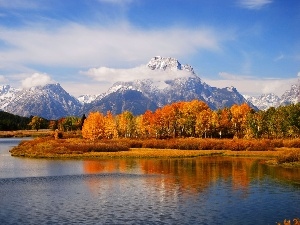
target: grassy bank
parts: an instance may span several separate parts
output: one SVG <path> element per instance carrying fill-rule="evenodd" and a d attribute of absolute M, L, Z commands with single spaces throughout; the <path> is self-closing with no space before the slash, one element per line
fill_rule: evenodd
<path fill-rule="evenodd" d="M 41 137 L 52 136 L 53 131 L 51 131 L 47 129 L 43 130 L 37 130 L 39 131 L 33 130 L 26 130 L 8 131 L 0 131 L 0 138 L 4 138 L 19 137 Z"/>
<path fill-rule="evenodd" d="M 217 155 L 222 156 L 235 156 L 269 158 L 269 163 L 288 166 L 300 166 L 300 148 L 281 147 L 283 140 L 279 146 L 279 141 L 263 140 L 230 140 L 208 139 L 182 139 L 160 140 L 142 140 L 124 139 L 100 140 L 93 142 L 80 138 L 69 138 L 56 140 L 51 137 L 44 137 L 22 142 L 11 150 L 11 156 L 42 158 L 175 158 L 192 157 Z"/>

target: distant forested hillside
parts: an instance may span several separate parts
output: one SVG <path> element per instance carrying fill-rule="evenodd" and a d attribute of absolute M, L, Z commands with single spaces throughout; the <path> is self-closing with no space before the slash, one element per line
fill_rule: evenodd
<path fill-rule="evenodd" d="M 30 129 L 28 126 L 31 120 L 31 118 L 14 115 L 6 112 L 0 111 L 0 130 L 4 131 L 17 130 Z"/>

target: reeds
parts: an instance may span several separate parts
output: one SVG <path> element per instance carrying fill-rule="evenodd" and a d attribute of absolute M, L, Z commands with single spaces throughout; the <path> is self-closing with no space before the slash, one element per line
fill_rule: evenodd
<path fill-rule="evenodd" d="M 300 149 L 294 149 L 290 150 L 286 150 L 281 153 L 277 158 L 277 162 L 280 164 L 285 163 L 289 163 L 300 162 Z"/>
<path fill-rule="evenodd" d="M 286 140 L 254 139 L 210 139 L 192 138 L 156 139 L 147 139 L 143 140 L 139 139 L 106 139 L 91 141 L 86 139 L 78 138 L 55 139 L 52 135 L 51 137 L 37 138 L 30 141 L 26 141 L 22 142 L 16 147 L 11 150 L 11 155 L 16 156 L 41 157 L 55 157 L 58 155 L 77 155 L 96 152 L 95 153 L 121 152 L 132 150 L 128 155 L 136 154 L 138 156 L 147 157 L 152 155 L 156 148 L 160 152 L 154 154 L 156 158 L 160 155 L 164 157 L 168 155 L 179 157 L 187 155 L 192 156 L 198 156 L 203 154 L 203 151 L 218 151 L 211 154 L 236 155 L 259 156 L 278 157 L 273 161 L 278 164 L 300 162 L 300 149 L 292 148 L 284 150 L 285 145 L 290 146 L 296 146 L 299 141 L 298 139 L 294 141 Z M 184 151 L 191 151 L 191 154 L 186 152 Z M 133 150 L 136 148 L 139 152 Z M 175 155 L 175 150 L 177 151 Z"/>
<path fill-rule="evenodd" d="M 256 139 L 246 140 L 248 139 L 212 139 L 190 138 L 181 138 L 179 139 L 162 139 L 164 140 L 156 139 L 139 140 L 125 139 L 120 139 L 119 141 L 128 143 L 131 148 L 143 148 L 166 149 L 194 150 L 222 150 L 245 151 L 260 151 L 273 150 L 279 147 L 283 147 L 283 142 L 280 140 Z"/>
<path fill-rule="evenodd" d="M 38 138 L 28 141 L 23 141 L 16 147 L 15 147 L 10 151 L 13 156 L 25 156 L 38 157 L 39 155 L 76 154 L 81 154 L 91 152 L 107 152 L 128 151 L 130 147 L 125 143 L 121 143 L 117 141 L 108 140 L 101 142 L 100 141 L 96 142 L 91 142 L 87 140 L 76 138 L 62 139 L 54 140 L 51 136 L 46 138 Z"/>

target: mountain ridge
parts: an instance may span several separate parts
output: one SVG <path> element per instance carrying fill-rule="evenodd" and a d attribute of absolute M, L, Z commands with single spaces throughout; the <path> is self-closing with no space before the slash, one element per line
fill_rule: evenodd
<path fill-rule="evenodd" d="M 234 104 L 241 104 L 246 102 L 256 109 L 256 107 L 250 103 L 233 87 L 220 88 L 212 87 L 201 80 L 201 78 L 196 75 L 192 67 L 188 65 L 183 65 L 175 58 L 155 56 L 151 59 L 145 67 L 151 74 L 151 78 L 141 79 L 125 82 L 117 82 L 105 93 L 101 95 L 88 105 L 84 107 L 84 112 L 89 112 L 93 110 L 99 110 L 103 109 L 105 102 L 102 102 L 104 98 L 109 101 L 108 97 L 114 93 L 122 97 L 122 93 L 130 91 L 137 91 L 141 93 L 140 97 L 146 99 L 151 102 L 156 104 L 157 108 L 174 102 L 183 101 L 189 101 L 196 99 L 204 101 L 213 109 L 217 109 L 225 107 L 229 107 Z M 131 104 L 135 104 L 134 101 L 141 101 L 135 98 Z M 134 107 L 133 112 L 136 115 L 136 111 Z M 112 112 L 116 109 L 111 108 Z"/>
<path fill-rule="evenodd" d="M 43 86 L 38 86 L 32 87 L 28 89 L 22 89 L 16 92 L 12 98 L 8 98 L 4 100 L 4 104 L 1 106 L 1 110 L 21 116 L 28 117 L 33 115 L 40 116 L 47 119 L 57 119 L 65 116 L 72 115 L 78 115 L 80 108 L 81 110 L 82 105 L 76 98 L 72 96 L 68 93 L 61 87 L 59 83 L 54 84 L 47 84 Z"/>
<path fill-rule="evenodd" d="M 299 102 L 300 102 L 300 81 L 299 79 L 298 84 L 294 84 L 292 85 L 290 90 L 286 90 L 282 95 L 281 97 L 278 96 L 273 93 L 265 94 L 263 94 L 257 97 L 249 96 L 244 96 L 247 100 L 257 107 L 260 110 L 266 110 L 271 107 L 275 107 L 283 106 L 291 104 L 295 104 Z"/>
<path fill-rule="evenodd" d="M 190 101 L 196 99 L 206 102 L 210 108 L 214 110 L 226 107 L 230 107 L 234 104 L 240 104 L 245 103 L 249 104 L 252 108 L 257 109 L 272 107 L 275 102 L 278 102 L 277 106 L 299 101 L 299 85 L 292 86 L 291 90 L 284 92 L 282 99 L 273 95 L 266 95 L 257 100 L 253 97 L 242 96 L 235 87 L 216 88 L 202 81 L 200 77 L 196 75 L 193 68 L 187 64 L 183 66 L 176 58 L 156 56 L 152 58 L 144 68 L 147 77 L 130 81 L 120 81 L 115 83 L 105 92 L 98 95 L 82 95 L 76 99 L 62 88 L 59 83 L 33 87 L 28 89 L 16 89 L 8 85 L 0 86 L 0 110 L 6 111 L 21 116 L 27 116 L 36 115 L 48 119 L 55 119 L 72 115 L 79 116 L 86 114 L 92 111 L 100 111 L 105 114 L 108 110 L 115 114 L 118 114 L 126 110 L 130 111 L 134 114 L 141 114 L 148 110 L 154 111 L 158 108 L 171 103 L 181 101 Z"/>

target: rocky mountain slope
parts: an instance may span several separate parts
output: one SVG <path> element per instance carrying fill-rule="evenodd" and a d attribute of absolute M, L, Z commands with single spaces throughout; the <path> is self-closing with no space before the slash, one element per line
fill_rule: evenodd
<path fill-rule="evenodd" d="M 0 109 L 2 110 L 12 101 L 16 94 L 16 93 L 20 91 L 19 89 L 16 89 L 12 87 L 9 85 L 2 85 L 4 86 L 0 86 Z"/>
<path fill-rule="evenodd" d="M 217 109 L 225 107 L 229 107 L 235 104 L 241 104 L 248 101 L 233 87 L 221 88 L 212 87 L 202 81 L 195 73 L 192 67 L 188 65 L 183 65 L 173 58 L 153 57 L 145 67 L 151 78 L 143 79 L 127 82 L 117 82 L 105 93 L 97 98 L 92 103 L 84 105 L 83 112 L 88 112 L 97 110 L 101 111 L 105 109 L 114 112 L 119 112 L 125 110 L 129 110 L 135 114 L 143 113 L 147 108 L 152 110 L 170 103 L 180 101 L 190 101 L 194 99 L 198 99 L 204 101 L 213 109 Z M 117 104 L 107 104 L 107 102 L 115 102 L 116 96 L 121 96 L 122 101 Z M 123 97 L 128 95 L 132 95 L 132 97 L 128 98 Z"/>
<path fill-rule="evenodd" d="M 48 84 L 44 86 L 39 86 L 33 87 L 29 89 L 25 89 L 15 92 L 13 96 L 9 98 L 5 98 L 3 103 L 1 106 L 1 110 L 18 115 L 28 117 L 32 115 L 37 115 L 49 119 L 56 119 L 67 116 L 74 115 L 78 115 L 80 108 L 81 110 L 82 105 L 77 99 L 69 94 L 58 84 Z M 3 97 L 3 95 L 0 96 Z"/>
<path fill-rule="evenodd" d="M 271 107 L 286 106 L 284 105 L 295 104 L 299 102 L 300 102 L 300 81 L 296 84 L 292 85 L 290 90 L 285 91 L 283 95 L 280 97 L 272 93 L 268 94 L 264 94 L 258 97 L 244 96 L 245 98 L 259 109 L 262 110 L 266 110 Z"/>
<path fill-rule="evenodd" d="M 144 74 L 148 76 L 132 81 L 115 83 L 107 92 L 97 95 L 82 95 L 77 99 L 69 94 L 58 84 L 50 84 L 43 86 L 39 86 L 21 90 L 15 89 L 8 85 L 0 87 L 0 110 L 22 116 L 28 116 L 35 115 L 50 119 L 57 119 L 62 117 L 74 115 L 80 116 L 84 113 L 87 114 L 92 111 L 100 111 L 103 113 L 110 111 L 115 114 L 128 110 L 136 115 L 144 113 L 148 109 L 153 111 L 159 107 L 178 101 L 190 101 L 194 99 L 198 99 L 204 101 L 213 109 L 217 109 L 225 107 L 230 107 L 234 104 L 241 104 L 245 102 L 249 104 L 254 108 L 265 109 L 274 106 L 284 105 L 299 102 L 299 85 L 293 85 L 291 90 L 285 92 L 280 98 L 274 94 L 264 95 L 258 98 L 242 96 L 234 87 L 217 88 L 209 85 L 202 81 L 195 73 L 192 67 L 188 65 L 183 65 L 173 58 L 153 57 L 144 68 Z"/>

